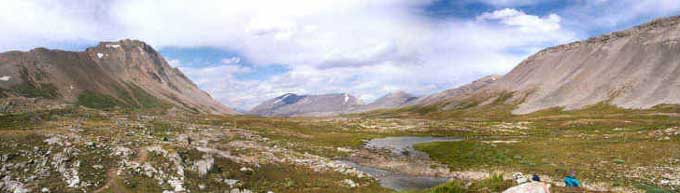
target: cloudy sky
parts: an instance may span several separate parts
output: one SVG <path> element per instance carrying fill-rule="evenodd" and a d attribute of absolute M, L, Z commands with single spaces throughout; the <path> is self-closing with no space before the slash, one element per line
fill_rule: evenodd
<path fill-rule="evenodd" d="M 142 40 L 152 45 L 164 55 L 171 65 L 178 67 L 203 89 L 228 106 L 246 110 L 267 99 L 290 92 L 302 94 L 350 93 L 368 102 L 387 93 L 400 90 L 420 95 L 428 94 L 464 84 L 486 75 L 506 73 L 524 58 L 543 48 L 627 28 L 660 17 L 680 14 L 680 4 L 675 0 L 246 0 L 201 0 L 2 0 L 0 8 L 0 51 L 30 49 L 34 47 L 43 47 L 71 50 L 82 50 L 99 42 L 128 38 Z"/>

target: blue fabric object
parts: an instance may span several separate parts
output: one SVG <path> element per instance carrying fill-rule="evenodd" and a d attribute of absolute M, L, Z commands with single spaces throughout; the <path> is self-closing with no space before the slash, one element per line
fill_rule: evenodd
<path fill-rule="evenodd" d="M 580 185 L 580 183 L 575 177 L 571 176 L 566 176 L 564 179 L 564 181 L 566 185 L 566 187 L 579 187 Z"/>

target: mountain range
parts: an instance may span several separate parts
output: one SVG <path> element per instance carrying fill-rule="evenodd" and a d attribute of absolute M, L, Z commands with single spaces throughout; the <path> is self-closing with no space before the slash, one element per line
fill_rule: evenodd
<path fill-rule="evenodd" d="M 395 108 L 400 107 L 413 101 L 418 98 L 405 92 L 398 91 L 393 93 L 388 94 L 368 104 L 364 104 L 356 97 L 349 94 L 344 94 L 304 95 L 300 95 L 289 93 L 264 102 L 258 105 L 248 112 L 252 114 L 266 116 L 329 116 L 342 114 L 362 112 L 379 109 Z"/>

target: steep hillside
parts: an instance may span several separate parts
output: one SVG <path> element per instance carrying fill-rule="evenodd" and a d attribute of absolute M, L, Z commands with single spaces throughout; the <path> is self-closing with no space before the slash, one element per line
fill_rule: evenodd
<path fill-rule="evenodd" d="M 112 108 L 121 107 L 144 108 L 165 107 L 172 106 L 195 112 L 219 114 L 230 114 L 235 112 L 212 99 L 206 92 L 202 91 L 183 74 L 179 70 L 168 65 L 164 58 L 151 47 L 143 42 L 134 40 L 124 40 L 116 42 L 102 42 L 96 47 L 89 48 L 82 52 L 75 52 L 37 48 L 27 52 L 13 51 L 0 53 L 0 96 L 9 101 L 24 101 L 28 99 L 37 99 L 55 104 L 64 103 L 74 103 L 93 108 Z"/>
<path fill-rule="evenodd" d="M 516 114 L 524 114 L 555 107 L 562 107 L 566 110 L 580 109 L 592 105 L 604 102 L 621 108 L 646 109 L 662 104 L 680 104 L 680 42 L 680 17 L 671 17 L 657 20 L 626 30 L 554 47 L 545 49 L 527 58 L 505 76 L 491 76 L 483 78 L 470 84 L 418 99 L 413 104 L 417 106 L 437 106 L 444 110 L 452 104 L 468 101 L 474 106 L 482 106 L 488 104 L 480 100 L 493 101 L 503 94 L 504 104 L 518 105 L 511 113 Z M 513 96 L 507 97 L 508 92 Z"/>
<path fill-rule="evenodd" d="M 601 102 L 607 102 L 613 105 L 625 108 L 648 108 L 661 104 L 680 104 L 680 32 L 680 17 L 672 17 L 658 20 L 620 32 L 616 32 L 582 41 L 546 49 L 526 59 L 489 89 L 510 91 L 520 94 L 526 94 L 525 98 L 513 113 L 522 114 L 552 107 L 564 107 L 568 110 L 580 108 Z"/>
<path fill-rule="evenodd" d="M 336 94 L 314 95 L 298 95 L 290 93 L 266 101 L 255 107 L 249 113 L 265 116 L 324 116 L 335 115 L 349 112 L 361 106 L 360 101 L 354 96 L 347 94 Z"/>

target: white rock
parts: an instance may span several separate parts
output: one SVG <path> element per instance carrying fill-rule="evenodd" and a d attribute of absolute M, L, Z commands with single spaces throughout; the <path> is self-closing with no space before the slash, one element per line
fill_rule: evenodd
<path fill-rule="evenodd" d="M 16 193 L 26 193 L 31 192 L 31 190 L 27 188 L 25 188 L 24 184 L 20 182 L 11 180 L 10 176 L 5 176 L 3 179 L 4 185 L 3 189 L 8 190 L 11 192 Z M 1 186 L 3 184 L 1 183 L 0 183 Z"/>
<path fill-rule="evenodd" d="M 342 182 L 347 185 L 351 188 L 355 188 L 359 185 L 353 181 L 354 180 L 348 179 L 344 179 Z"/>
<path fill-rule="evenodd" d="M 353 150 L 351 148 L 341 147 L 337 147 L 336 150 L 342 152 L 352 152 Z"/>
<path fill-rule="evenodd" d="M 233 188 L 239 181 L 240 180 L 231 179 L 227 179 L 223 181 L 225 182 L 225 183 L 231 187 L 229 188 Z"/>
<path fill-rule="evenodd" d="M 47 193 L 51 191 L 47 188 L 45 187 L 41 189 L 41 192 L 43 193 Z"/>
<path fill-rule="evenodd" d="M 197 171 L 198 171 L 199 175 L 199 176 L 203 176 L 207 174 L 208 172 L 212 167 L 214 163 L 214 160 L 211 154 L 205 154 L 203 157 L 204 159 L 196 161 L 195 160 L 194 166 Z"/>
<path fill-rule="evenodd" d="M 49 145 L 56 145 L 54 144 L 58 145 L 63 146 L 62 139 L 61 137 L 57 136 L 53 136 L 49 138 L 44 140 L 44 142 L 48 144 Z"/>
<path fill-rule="evenodd" d="M 247 189 L 240 190 L 240 189 L 235 188 L 231 190 L 230 193 L 251 193 L 253 192 Z"/>
<path fill-rule="evenodd" d="M 177 179 L 178 178 L 174 178 L 170 180 L 168 180 L 168 184 L 169 184 L 173 187 L 175 192 L 180 192 L 185 191 L 185 188 L 183 186 L 183 180 Z"/>
<path fill-rule="evenodd" d="M 0 81 L 8 81 L 12 78 L 9 76 L 2 76 L 1 78 L 0 76 Z"/>
<path fill-rule="evenodd" d="M 503 191 L 503 193 L 548 193 L 550 188 L 550 185 L 540 182 L 529 182 L 531 183 L 526 183 L 515 186 Z"/>
<path fill-rule="evenodd" d="M 244 167 L 240 168 L 240 171 L 243 172 L 254 172 L 254 170 L 250 168 L 246 167 Z"/>
<path fill-rule="evenodd" d="M 105 47 L 110 48 L 120 48 L 120 45 L 116 44 L 106 44 Z"/>

